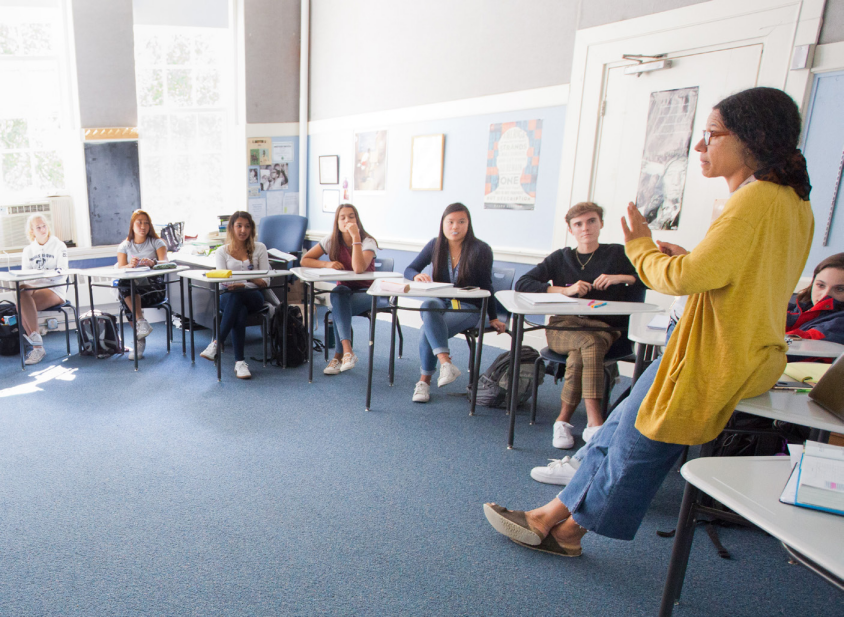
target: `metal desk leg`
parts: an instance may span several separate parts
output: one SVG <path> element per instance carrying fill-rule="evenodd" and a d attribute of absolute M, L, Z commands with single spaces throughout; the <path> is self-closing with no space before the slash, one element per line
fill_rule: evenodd
<path fill-rule="evenodd" d="M 522 344 L 524 326 L 524 315 L 519 315 L 516 320 L 515 325 L 515 331 L 513 334 L 513 345 L 511 349 L 511 363 L 510 394 L 509 409 L 510 417 L 509 419 L 508 450 L 513 448 L 516 411 L 518 406 L 519 390 L 520 352 Z"/>
<path fill-rule="evenodd" d="M 484 333 L 484 323 L 486 316 L 489 298 L 483 298 L 482 303 L 479 328 L 478 333 L 478 338 L 476 344 L 476 357 L 474 361 L 473 372 L 470 376 L 472 383 L 472 397 L 469 415 L 473 416 L 475 412 L 478 384 L 480 372 Z"/>
<path fill-rule="evenodd" d="M 75 314 L 77 333 L 77 338 L 78 348 L 81 355 L 82 349 L 82 340 L 81 331 L 79 303 L 78 280 L 78 275 L 74 273 L 74 285 L 75 303 L 76 309 Z"/>
<path fill-rule="evenodd" d="M 191 351 L 191 362 L 195 364 L 195 343 L 194 334 L 195 326 L 193 309 L 192 294 L 193 284 L 191 280 L 188 280 L 188 294 L 190 335 Z"/>
<path fill-rule="evenodd" d="M 21 304 L 20 281 L 15 281 L 16 293 L 16 317 L 18 328 L 19 347 L 21 367 L 22 371 L 25 371 L 25 363 L 24 332 L 24 326 L 22 320 Z"/>
<path fill-rule="evenodd" d="M 283 312 L 282 352 L 282 368 L 287 368 L 287 346 L 288 342 L 287 337 L 288 315 L 288 296 L 287 281 L 285 277 L 282 295 L 282 304 L 281 308 Z"/>
<path fill-rule="evenodd" d="M 90 307 L 90 311 L 92 319 L 93 349 L 93 354 L 95 358 L 98 358 L 98 327 L 96 313 L 94 305 L 92 277 L 88 276 L 88 280 Z M 121 338 L 120 343 L 121 350 L 120 353 L 124 353 L 124 342 Z"/>
<path fill-rule="evenodd" d="M 683 584 L 694 536 L 695 520 L 694 507 L 701 492 L 690 483 L 687 483 L 684 494 L 677 525 L 677 530 L 670 560 L 659 613 L 659 617 L 670 617 L 675 603 L 678 603 Z"/>
<path fill-rule="evenodd" d="M 375 312 L 377 301 L 377 296 L 372 295 L 372 305 L 371 309 L 373 318 L 370 322 L 369 353 L 368 364 L 367 391 L 366 398 L 365 411 L 370 411 L 371 407 L 371 396 L 374 359 Z"/>
<path fill-rule="evenodd" d="M 391 311 L 391 336 L 390 347 L 389 370 L 389 386 L 394 386 L 395 358 L 396 327 L 397 308 L 393 307 Z M 375 313 L 372 313 L 372 318 L 375 319 Z"/>
<path fill-rule="evenodd" d="M 183 313 L 184 305 L 184 280 L 180 275 L 179 279 L 180 287 L 180 304 L 181 310 Z M 182 315 L 182 342 L 183 356 L 187 355 L 186 354 L 186 339 L 184 319 L 184 315 Z M 171 324 L 172 322 L 172 314 L 171 316 Z"/>
<path fill-rule="evenodd" d="M 642 343 L 636 343 L 636 356 L 632 380 L 632 384 L 634 385 L 645 369 L 645 354 L 646 356 L 648 346 Z"/>
<path fill-rule="evenodd" d="M 312 281 L 306 288 L 306 311 L 308 315 L 306 319 L 306 325 L 308 332 L 308 345 L 309 383 L 312 383 L 313 379 L 313 306 L 315 302 L 315 285 Z M 308 294 L 308 287 L 310 292 Z"/>
<path fill-rule="evenodd" d="M 139 360 L 137 330 L 137 324 L 140 318 L 139 314 L 136 314 L 136 307 L 135 302 L 136 296 L 135 279 L 130 279 L 130 291 L 133 320 L 132 327 L 133 325 L 134 357 L 134 370 L 138 372 L 138 362 Z"/>
<path fill-rule="evenodd" d="M 219 283 L 215 282 L 214 285 L 214 319 L 215 337 L 220 337 L 219 336 L 220 322 L 220 312 Z M 218 350 L 215 359 L 218 382 L 221 382 L 221 368 L 222 360 L 221 356 L 222 342 L 217 338 L 217 346 Z"/>

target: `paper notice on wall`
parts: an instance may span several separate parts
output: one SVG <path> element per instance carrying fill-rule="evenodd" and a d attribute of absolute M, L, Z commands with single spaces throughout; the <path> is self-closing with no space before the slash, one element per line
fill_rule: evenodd
<path fill-rule="evenodd" d="M 252 216 L 256 224 L 267 214 L 267 204 L 265 198 L 249 198 L 247 206 L 248 211 Z"/>
<path fill-rule="evenodd" d="M 284 207 L 284 199 L 285 193 L 278 191 L 271 191 L 266 193 L 266 216 L 285 214 Z"/>
<path fill-rule="evenodd" d="M 285 214 L 290 214 L 299 215 L 299 192 L 293 192 L 291 193 L 284 193 L 284 206 L 283 206 Z"/>
<path fill-rule="evenodd" d="M 270 138 L 249 138 L 247 142 L 248 165 L 252 166 L 263 165 L 271 165 L 272 141 Z"/>
<path fill-rule="evenodd" d="M 294 162 L 295 153 L 294 144 L 291 140 L 286 142 L 274 142 L 272 145 L 272 157 L 274 163 L 290 163 Z"/>

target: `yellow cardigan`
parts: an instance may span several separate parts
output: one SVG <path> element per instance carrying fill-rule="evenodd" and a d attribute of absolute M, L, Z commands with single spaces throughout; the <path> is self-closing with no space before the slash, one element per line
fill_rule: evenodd
<path fill-rule="evenodd" d="M 655 441 L 691 445 L 709 442 L 722 431 L 739 400 L 761 394 L 773 386 L 785 368 L 785 341 L 786 307 L 807 260 L 814 226 L 810 202 L 801 200 L 791 188 L 757 180 L 733 193 L 720 216 L 711 226 L 702 242 L 690 254 L 672 257 L 664 255 L 650 238 L 637 238 L 626 244 L 626 253 L 644 283 L 656 291 L 672 295 L 691 295 L 665 353 L 653 384 L 639 410 L 635 428 Z"/>

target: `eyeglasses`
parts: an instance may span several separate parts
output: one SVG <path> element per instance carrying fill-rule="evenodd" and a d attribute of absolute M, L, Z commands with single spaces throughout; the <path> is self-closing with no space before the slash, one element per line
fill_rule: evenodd
<path fill-rule="evenodd" d="M 712 137 L 725 136 L 732 134 L 731 132 L 727 131 L 717 131 L 703 130 L 703 139 L 705 146 L 709 147 Z"/>

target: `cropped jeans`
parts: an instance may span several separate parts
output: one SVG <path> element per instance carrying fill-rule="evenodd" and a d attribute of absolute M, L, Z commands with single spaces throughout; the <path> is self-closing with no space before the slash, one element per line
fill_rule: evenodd
<path fill-rule="evenodd" d="M 366 294 L 364 290 L 355 292 L 349 287 L 342 285 L 337 285 L 330 294 L 332 310 L 333 327 L 338 350 L 341 349 L 340 342 L 344 340 L 352 340 L 352 317 L 363 314 L 371 309 L 372 297 Z M 388 297 L 379 297 L 376 306 L 380 308 L 388 306 Z"/>
<path fill-rule="evenodd" d="M 264 297 L 261 291 L 256 289 L 243 291 L 222 293 L 220 300 L 222 315 L 217 340 L 218 344 L 222 345 L 231 332 L 234 351 L 235 361 L 244 361 L 245 331 L 248 314 L 258 312 L 264 304 Z"/>
<path fill-rule="evenodd" d="M 420 335 L 419 350 L 421 362 L 421 375 L 432 375 L 436 372 L 437 362 L 436 355 L 440 353 L 449 353 L 448 339 L 461 332 L 478 325 L 481 316 L 476 312 L 432 311 L 423 309 L 447 309 L 451 307 L 450 299 L 431 298 L 423 302 L 421 315 L 423 324 Z M 469 309 L 474 305 L 466 305 Z M 484 323 L 488 324 L 486 316 Z"/>

